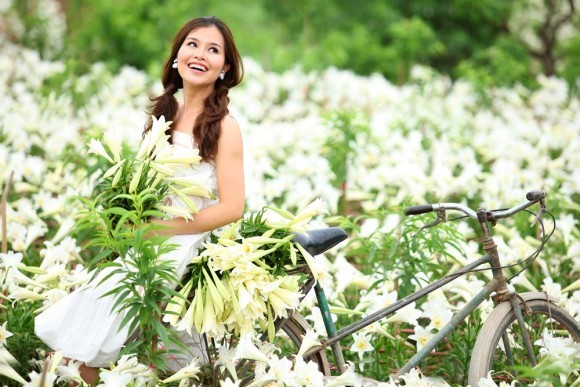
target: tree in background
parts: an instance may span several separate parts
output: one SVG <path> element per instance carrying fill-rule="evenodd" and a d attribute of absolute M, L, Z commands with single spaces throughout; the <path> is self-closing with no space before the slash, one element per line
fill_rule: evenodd
<path fill-rule="evenodd" d="M 51 50 L 50 55 L 66 55 L 77 71 L 82 72 L 91 62 L 102 61 L 114 70 L 125 63 L 157 75 L 175 28 L 194 16 L 214 14 L 222 18 L 231 26 L 243 54 L 254 58 L 267 70 L 281 71 L 300 65 L 306 70 L 319 70 L 331 66 L 352 70 L 361 75 L 380 73 L 397 84 L 405 83 L 413 65 L 425 65 L 456 78 L 466 78 L 482 88 L 493 86 L 510 86 L 518 82 L 533 87 L 537 74 L 556 75 L 564 78 L 575 88 L 580 74 L 580 17 L 573 0 L 413 0 L 366 1 L 342 0 L 311 1 L 307 0 L 249 0 L 242 2 L 232 0 L 184 2 L 171 0 L 103 0 L 91 2 L 80 0 L 11 0 L 11 12 L 18 12 L 25 24 L 17 26 L 0 26 L 0 32 L 11 39 L 36 48 L 46 57 L 52 37 L 38 33 L 42 18 L 37 17 L 48 3 L 58 3 L 66 19 L 66 37 L 60 50 Z"/>
<path fill-rule="evenodd" d="M 320 2 L 282 0 L 275 3 L 265 0 L 260 0 L 271 17 L 284 23 L 286 40 L 282 43 L 300 51 L 306 68 L 323 68 L 330 65 L 352 69 L 361 75 L 379 72 L 398 83 L 405 81 L 413 64 L 427 65 L 455 77 L 466 77 L 483 86 L 499 85 L 506 86 L 518 81 L 531 87 L 537 74 L 562 75 L 573 85 L 580 74 L 580 67 L 577 62 L 580 49 L 579 28 L 579 17 L 573 0 L 516 0 L 508 2 L 501 0 L 470 1 L 466 0 L 415 0 L 411 2 L 403 0 L 372 2 L 356 2 L 348 0 L 330 0 Z"/>

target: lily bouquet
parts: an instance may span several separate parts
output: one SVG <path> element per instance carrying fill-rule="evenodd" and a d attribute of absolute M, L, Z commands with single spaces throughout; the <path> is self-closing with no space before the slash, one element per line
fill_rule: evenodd
<path fill-rule="evenodd" d="M 134 232 L 139 229 L 147 229 L 152 218 L 162 218 L 170 216 L 177 216 L 192 220 L 192 214 L 199 212 L 194 197 L 213 198 L 208 176 L 184 177 L 176 176 L 176 172 L 179 168 L 197 165 L 201 160 L 197 149 L 189 149 L 181 148 L 177 151 L 168 141 L 170 136 L 166 133 L 172 121 L 166 121 L 162 115 L 159 119 L 153 118 L 152 128 L 145 136 L 136 154 L 124 155 L 122 142 L 118 132 L 108 131 L 103 135 L 103 140 L 91 139 L 88 146 L 88 152 L 99 156 L 104 170 L 97 187 L 98 194 L 95 199 L 78 198 L 84 205 L 77 222 L 77 230 L 90 229 L 92 233 L 91 240 L 87 246 L 94 245 L 107 247 L 109 252 L 115 252 L 122 257 L 124 250 L 111 241 L 122 239 L 134 239 Z M 167 197 L 176 197 L 181 205 L 170 205 L 171 201 L 167 201 Z"/>
<path fill-rule="evenodd" d="M 198 212 L 196 202 L 203 198 L 213 198 L 209 174 L 181 176 L 184 169 L 195 167 L 201 160 L 197 150 L 172 146 L 166 133 L 171 123 L 162 118 L 153 120 L 152 128 L 145 136 L 136 154 L 130 154 L 125 157 L 120 137 L 109 131 L 104 134 L 103 141 L 92 139 L 89 144 L 89 153 L 98 154 L 102 163 L 103 171 L 95 198 L 78 198 L 84 206 L 77 217 L 76 232 L 80 234 L 85 233 L 89 241 L 84 246 L 101 248 L 88 263 L 89 268 L 95 268 L 93 280 L 99 285 L 114 276 L 115 280 L 105 290 L 105 296 L 114 296 L 113 309 L 123 316 L 121 324 L 133 333 L 138 327 L 139 337 L 124 348 L 124 353 L 136 353 L 145 357 L 148 363 L 163 367 L 164 362 L 157 344 L 159 338 L 165 343 L 175 340 L 165 326 L 160 323 L 162 311 L 161 305 L 178 294 L 173 286 L 179 279 L 171 262 L 158 258 L 174 248 L 164 236 L 155 235 L 155 229 L 161 227 L 150 219 L 177 216 L 192 220 L 192 214 Z"/>
<path fill-rule="evenodd" d="M 267 332 L 271 341 L 274 335 L 274 320 L 279 317 L 288 317 L 288 311 L 297 308 L 303 295 L 299 290 L 300 281 L 303 274 L 297 269 L 306 268 L 316 279 L 320 270 L 315 260 L 301 245 L 293 241 L 295 233 L 304 232 L 312 218 L 326 211 L 321 200 L 317 199 L 295 215 L 284 210 L 268 206 L 225 229 L 212 234 L 209 242 L 205 244 L 200 254 L 193 259 L 179 296 L 174 297 L 168 305 L 163 319 L 179 330 L 185 330 L 191 334 L 193 327 L 198 332 L 214 337 L 231 334 L 242 336 L 259 328 L 262 332 Z M 187 299 L 191 293 L 193 298 Z"/>

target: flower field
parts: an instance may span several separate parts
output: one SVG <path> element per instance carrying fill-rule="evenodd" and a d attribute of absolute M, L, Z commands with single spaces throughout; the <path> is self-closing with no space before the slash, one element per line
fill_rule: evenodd
<path fill-rule="evenodd" d="M 268 72 L 246 57 L 244 83 L 230 93 L 232 113 L 244 133 L 247 214 L 269 204 L 295 212 L 321 197 L 330 215 L 313 219 L 309 227 L 341 226 L 349 233 L 349 239 L 318 260 L 320 278 L 340 326 L 388 305 L 478 256 L 482 252 L 474 223 L 461 220 L 412 235 L 435 215 L 406 218 L 401 214 L 407 205 L 453 201 L 487 209 L 507 208 L 523 200 L 530 189 L 547 190 L 547 207 L 557 220 L 555 233 L 535 262 L 511 282 L 521 291 L 545 291 L 559 299 L 559 304 L 580 322 L 580 101 L 562 80 L 539 77 L 540 89 L 492 89 L 480 94 L 468 83 L 448 79 L 427 68 L 414 67 L 410 83 L 397 87 L 380 76 L 363 77 L 331 68 L 321 72 L 304 73 L 299 67 L 281 74 Z M 70 234 L 79 208 L 72 196 L 92 197 L 100 166 L 87 154 L 89 141 L 110 130 L 123 137 L 134 152 L 138 149 L 150 96 L 160 92 L 158 81 L 129 66 L 114 74 L 97 62 L 83 77 L 72 77 L 63 62 L 42 60 L 38 53 L 0 39 L 0 139 L 0 188 L 6 196 L 6 212 L 2 217 L 0 341 L 0 381 L 34 386 L 64 383 L 77 377 L 78 365 L 63 366 L 34 335 L 33 317 L 88 280 L 86 269 L 88 235 Z M 465 276 L 419 302 L 343 341 L 345 352 L 355 373 L 386 380 L 449 320 L 458 307 L 467 302 L 490 275 L 485 271 Z M 421 372 L 407 375 L 407 385 L 465 385 L 470 352 L 476 333 L 493 306 L 491 302 L 485 304 L 420 365 Z M 533 216 L 522 214 L 498 224 L 494 231 L 504 265 L 518 264 L 538 248 L 538 228 L 530 228 Z M 311 385 L 322 385 L 322 377 L 301 359 L 286 360 L 270 353 L 261 375 L 276 381 L 281 374 L 289 385 L 305 385 L 304 375 L 311 375 Z M 146 384 L 149 376 L 146 366 L 124 356 L 116 367 L 101 373 L 101 385 Z M 555 373 L 535 376 L 563 383 L 578 377 L 579 347 L 567 350 L 557 347 L 546 354 L 565 364 Z M 307 308 L 315 301 L 310 295 L 302 304 L 304 314 L 318 332 L 323 332 L 321 317 Z M 194 367 L 182 370 L 182 385 L 197 372 Z M 355 374 L 349 373 L 345 383 L 358 383 Z M 516 266 L 506 270 L 513 275 L 522 267 Z M 546 216 L 548 233 L 553 227 Z M 179 377 L 164 381 L 177 384 Z"/>

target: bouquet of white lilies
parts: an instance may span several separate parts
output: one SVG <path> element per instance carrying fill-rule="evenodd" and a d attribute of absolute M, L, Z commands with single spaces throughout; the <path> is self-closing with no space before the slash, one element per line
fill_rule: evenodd
<path fill-rule="evenodd" d="M 102 176 L 98 189 L 100 193 L 94 200 L 79 198 L 85 205 L 85 211 L 81 213 L 79 226 L 99 230 L 91 244 L 102 245 L 100 236 L 110 241 L 111 235 L 120 230 L 127 231 L 144 224 L 154 217 L 177 216 L 192 220 L 192 214 L 197 213 L 199 209 L 192 197 L 213 198 L 208 177 L 204 175 L 183 177 L 176 176 L 175 171 L 183 167 L 194 166 L 202 161 L 197 149 L 176 148 L 168 141 L 170 136 L 166 133 L 171 123 L 162 116 L 158 119 L 153 118 L 152 129 L 145 135 L 136 155 L 124 157 L 121 136 L 116 132 L 110 130 L 105 133 L 102 141 L 93 138 L 89 144 L 89 152 L 99 155 L 107 168 Z M 169 205 L 163 199 L 169 196 L 177 197 L 181 206 Z M 85 216 L 89 213 L 99 214 L 95 223 L 95 216 Z"/>
<path fill-rule="evenodd" d="M 178 154 L 168 141 L 169 137 L 166 133 L 172 121 L 166 122 L 163 116 L 158 120 L 153 117 L 153 124 L 151 129 L 145 136 L 135 157 L 131 161 L 121 157 L 122 149 L 121 139 L 117 132 L 109 131 L 105 133 L 103 139 L 111 154 L 106 150 L 101 141 L 92 138 L 89 144 L 89 153 L 94 153 L 101 156 L 112 165 L 103 175 L 103 179 L 108 182 L 106 195 L 120 200 L 132 200 L 131 195 L 137 194 L 154 199 L 167 190 L 180 197 L 188 208 L 170 206 L 166 206 L 154 201 L 144 201 L 153 205 L 141 209 L 145 216 L 151 215 L 147 211 L 155 209 L 177 216 L 191 219 L 191 215 L 199 210 L 188 195 L 194 195 L 208 198 L 212 196 L 207 180 L 174 177 L 175 169 L 180 166 L 198 164 L 201 160 L 197 149 L 180 149 Z"/>
<path fill-rule="evenodd" d="M 189 273 L 179 296 L 174 297 L 166 309 L 164 320 L 179 329 L 190 332 L 194 328 L 200 333 L 206 333 L 214 337 L 232 333 L 241 336 L 254 331 L 258 327 L 262 331 L 267 331 L 270 341 L 274 335 L 274 320 L 279 317 L 287 317 L 289 310 L 296 309 L 303 295 L 298 289 L 302 275 L 298 268 L 305 268 L 317 278 L 319 270 L 313 257 L 293 239 L 295 233 L 305 231 L 311 218 L 324 212 L 322 201 L 318 199 L 294 215 L 282 209 L 267 207 L 237 222 L 229 228 L 212 234 L 211 241 L 205 244 L 200 254 L 192 260 Z M 188 294 L 193 294 L 193 299 L 188 301 Z"/>

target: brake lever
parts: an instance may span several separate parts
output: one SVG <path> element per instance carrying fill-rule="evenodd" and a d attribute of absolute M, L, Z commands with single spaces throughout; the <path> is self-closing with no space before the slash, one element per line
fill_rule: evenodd
<path fill-rule="evenodd" d="M 538 213 L 532 223 L 530 227 L 534 227 L 539 221 L 541 221 L 543 213 L 547 212 L 547 210 L 544 199 L 540 199 L 539 204 L 540 202 L 540 209 Z"/>
<path fill-rule="evenodd" d="M 424 225 L 417 230 L 417 231 L 413 236 L 413 238 L 418 234 L 424 229 L 436 226 L 437 225 L 446 222 L 446 213 L 444 208 L 439 208 L 437 211 L 437 215 L 436 219 L 432 222 Z"/>

